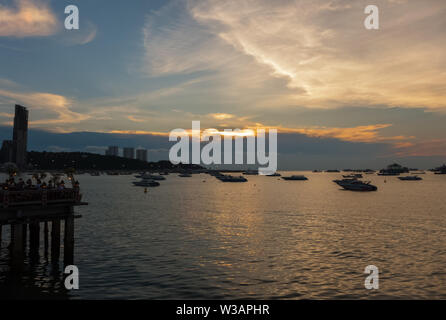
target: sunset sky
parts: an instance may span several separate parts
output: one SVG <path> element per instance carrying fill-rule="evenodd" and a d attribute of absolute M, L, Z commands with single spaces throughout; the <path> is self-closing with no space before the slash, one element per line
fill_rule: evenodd
<path fill-rule="evenodd" d="M 161 136 L 176 128 L 190 129 L 192 120 L 201 120 L 203 128 L 239 128 L 276 127 L 287 142 L 280 151 L 292 162 L 300 157 L 310 164 L 319 155 L 298 147 L 303 140 L 312 142 L 322 153 L 321 167 L 332 163 L 328 157 L 342 161 L 341 147 L 333 150 L 332 145 L 357 146 L 357 165 L 368 165 L 371 158 L 380 157 L 384 162 L 402 159 L 414 165 L 432 166 L 446 159 L 446 0 L 373 0 L 380 10 L 380 30 L 366 30 L 364 8 L 372 2 L 359 0 L 262 0 L 248 1 L 198 0 L 158 1 L 52 0 L 0 0 L 0 126 L 11 126 L 15 102 L 30 108 L 30 128 L 50 131 L 54 134 L 78 132 L 141 134 L 149 141 L 153 135 Z M 80 30 L 64 30 L 64 7 L 71 4 L 78 5 L 80 13 Z M 49 143 L 53 147 L 70 148 Z"/>

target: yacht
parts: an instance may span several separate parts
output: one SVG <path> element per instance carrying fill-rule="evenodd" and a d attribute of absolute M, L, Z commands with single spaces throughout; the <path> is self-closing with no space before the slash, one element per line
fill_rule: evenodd
<path fill-rule="evenodd" d="M 182 173 L 177 176 L 181 177 L 192 177 L 192 175 L 188 173 Z"/>
<path fill-rule="evenodd" d="M 291 175 L 293 176 L 286 177 L 282 177 L 283 180 L 296 180 L 301 181 L 308 180 L 308 178 L 302 175 Z"/>
<path fill-rule="evenodd" d="M 375 186 L 370 184 L 370 182 L 366 182 L 355 179 L 345 179 L 341 180 L 335 180 L 333 181 L 346 190 L 355 191 L 377 191 L 378 188 Z"/>
<path fill-rule="evenodd" d="M 223 182 L 245 182 L 249 181 L 245 178 L 246 177 L 240 176 L 222 175 L 221 176 L 217 176 L 217 180 L 218 179 Z"/>
<path fill-rule="evenodd" d="M 435 174 L 439 175 L 442 174 L 446 174 L 446 165 L 442 165 L 444 166 L 439 167 L 434 170 Z"/>
<path fill-rule="evenodd" d="M 276 172 L 274 173 L 268 174 L 265 176 L 272 177 L 279 177 L 282 175 Z"/>
<path fill-rule="evenodd" d="M 242 173 L 245 175 L 258 175 L 258 170 L 248 170 Z"/>
<path fill-rule="evenodd" d="M 164 176 L 160 175 L 144 174 L 143 174 L 141 178 L 144 179 L 149 179 L 158 181 L 162 180 L 166 180 L 166 178 Z"/>
<path fill-rule="evenodd" d="M 348 175 L 343 175 L 343 178 L 347 178 L 346 179 L 350 178 L 354 178 L 358 179 L 359 178 L 363 178 L 363 175 L 361 174 L 352 174 Z"/>
<path fill-rule="evenodd" d="M 136 186 L 148 187 L 152 187 L 159 186 L 160 184 L 160 183 L 151 179 L 142 179 L 142 180 L 134 182 L 132 183 Z"/>
<path fill-rule="evenodd" d="M 399 177 L 397 178 L 403 181 L 417 181 L 422 180 L 422 178 L 417 176 L 406 176 L 402 177 Z"/>

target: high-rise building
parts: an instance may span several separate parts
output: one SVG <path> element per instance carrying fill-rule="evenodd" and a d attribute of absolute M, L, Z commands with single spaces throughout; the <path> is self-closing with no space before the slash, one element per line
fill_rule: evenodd
<path fill-rule="evenodd" d="M 136 150 L 136 159 L 147 162 L 148 160 L 147 154 L 147 150 L 145 149 L 140 149 Z"/>
<path fill-rule="evenodd" d="M 105 154 L 111 156 L 119 156 L 119 147 L 117 146 L 109 146 L 108 149 Z"/>
<path fill-rule="evenodd" d="M 2 143 L 2 147 L 0 151 L 0 163 L 14 162 L 13 161 L 13 141 L 9 140 L 4 140 Z"/>
<path fill-rule="evenodd" d="M 12 159 L 20 170 L 26 167 L 27 145 L 28 119 L 28 110 L 24 107 L 19 105 L 15 105 L 15 112 L 13 133 L 12 150 Z"/>
<path fill-rule="evenodd" d="M 123 149 L 123 154 L 124 158 L 135 159 L 135 149 L 130 147 L 127 147 Z"/>

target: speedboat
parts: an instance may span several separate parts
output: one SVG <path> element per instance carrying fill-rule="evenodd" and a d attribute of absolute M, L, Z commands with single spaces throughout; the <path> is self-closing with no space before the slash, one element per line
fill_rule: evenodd
<path fill-rule="evenodd" d="M 192 177 L 192 175 L 188 173 L 182 173 L 178 175 L 180 176 L 178 177 Z"/>
<path fill-rule="evenodd" d="M 294 180 L 301 181 L 308 180 L 308 178 L 302 175 L 291 175 L 293 176 L 283 177 L 281 178 L 284 180 Z"/>
<path fill-rule="evenodd" d="M 272 177 L 279 177 L 282 175 L 276 172 L 274 173 L 268 174 L 265 176 Z"/>
<path fill-rule="evenodd" d="M 242 173 L 245 175 L 258 175 L 258 170 L 248 170 Z"/>
<path fill-rule="evenodd" d="M 370 184 L 370 182 L 366 182 L 355 179 L 345 179 L 341 180 L 334 180 L 335 184 L 336 183 L 343 188 L 347 190 L 354 191 L 377 191 L 378 188 L 375 186 Z"/>
<path fill-rule="evenodd" d="M 145 174 L 144 174 L 140 177 L 143 179 L 148 179 L 161 181 L 159 180 L 165 180 L 167 179 L 163 176 L 159 175 Z"/>
<path fill-rule="evenodd" d="M 363 178 L 363 175 L 361 174 L 351 174 L 349 175 L 343 175 L 343 178 L 348 178 L 346 179 L 351 178 Z"/>
<path fill-rule="evenodd" d="M 249 181 L 245 178 L 246 177 L 240 176 L 222 175 L 221 176 L 217 176 L 217 180 L 218 179 L 223 182 L 245 182 Z"/>
<path fill-rule="evenodd" d="M 136 186 L 149 187 L 155 187 L 160 185 L 160 183 L 151 179 L 142 179 L 141 181 L 134 182 L 132 183 Z"/>
<path fill-rule="evenodd" d="M 397 178 L 403 181 L 417 181 L 422 180 L 422 178 L 417 176 L 406 176 L 402 177 L 399 177 Z"/>

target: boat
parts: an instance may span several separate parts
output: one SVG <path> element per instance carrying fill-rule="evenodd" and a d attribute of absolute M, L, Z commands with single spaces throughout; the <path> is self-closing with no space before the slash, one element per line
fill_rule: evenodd
<path fill-rule="evenodd" d="M 327 173 L 339 173 L 340 171 L 336 169 L 330 169 L 325 171 Z"/>
<path fill-rule="evenodd" d="M 221 176 L 217 176 L 216 178 L 223 182 L 245 182 L 249 181 L 245 178 L 246 177 L 240 176 L 222 175 Z"/>
<path fill-rule="evenodd" d="M 308 178 L 302 175 L 291 175 L 293 176 L 283 177 L 281 178 L 284 180 L 292 180 L 301 181 L 308 180 Z"/>
<path fill-rule="evenodd" d="M 346 190 L 353 191 L 377 191 L 378 188 L 370 183 L 371 182 L 365 182 L 360 180 L 354 179 L 345 179 L 341 180 L 335 180 L 333 181 Z"/>
<path fill-rule="evenodd" d="M 444 166 L 439 167 L 435 169 L 434 168 L 434 173 L 438 175 L 446 174 L 446 165 L 442 165 Z"/>
<path fill-rule="evenodd" d="M 246 175 L 258 175 L 258 170 L 246 170 L 248 171 L 244 171 L 243 174 Z"/>
<path fill-rule="evenodd" d="M 319 170 L 314 170 L 311 172 L 316 173 L 320 173 L 323 171 Z"/>
<path fill-rule="evenodd" d="M 363 175 L 361 174 L 351 174 L 349 175 L 343 175 L 343 178 L 349 179 L 350 178 L 358 178 L 356 179 L 360 178 L 363 178 Z"/>
<path fill-rule="evenodd" d="M 182 173 L 177 176 L 181 177 L 192 177 L 192 175 L 188 173 Z"/>
<path fill-rule="evenodd" d="M 136 186 L 148 187 L 152 187 L 159 186 L 160 184 L 160 183 L 151 179 L 142 179 L 142 180 L 134 182 L 132 183 Z"/>
<path fill-rule="evenodd" d="M 265 176 L 272 177 L 279 177 L 282 175 L 276 172 L 274 173 L 268 174 Z"/>
<path fill-rule="evenodd" d="M 402 177 L 399 177 L 397 178 L 403 181 L 417 181 L 422 180 L 422 178 L 417 176 L 406 176 Z"/>
<path fill-rule="evenodd" d="M 409 168 L 405 167 L 402 166 L 396 163 L 393 164 L 389 165 L 388 165 L 386 169 L 381 169 L 378 174 L 380 176 L 397 176 L 403 173 L 409 173 Z"/>
<path fill-rule="evenodd" d="M 143 174 L 141 178 L 144 179 L 149 179 L 158 181 L 162 180 L 166 180 L 167 179 L 163 176 L 159 175 L 146 174 Z"/>

